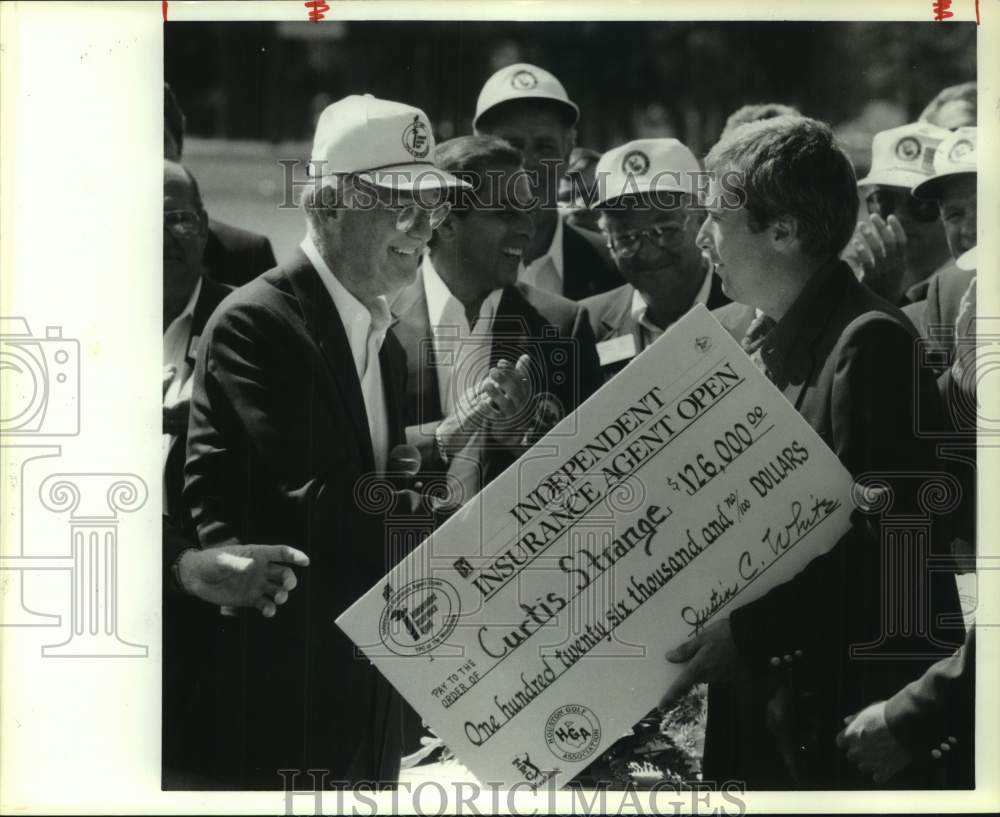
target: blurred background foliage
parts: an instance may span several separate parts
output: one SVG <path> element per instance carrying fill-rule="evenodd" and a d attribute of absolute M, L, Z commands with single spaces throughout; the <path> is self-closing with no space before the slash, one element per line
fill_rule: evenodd
<path fill-rule="evenodd" d="M 308 145 L 318 111 L 346 94 L 366 92 L 416 105 L 427 111 L 441 139 L 469 132 L 478 91 L 491 72 L 517 61 L 533 62 L 557 74 L 581 109 L 577 143 L 600 151 L 637 137 L 676 136 L 702 156 L 716 140 L 729 114 L 746 103 L 782 102 L 832 124 L 862 174 L 867 169 L 872 134 L 914 119 L 941 88 L 976 78 L 976 27 L 974 23 L 696 22 L 327 21 L 321 22 L 169 23 L 165 27 L 165 73 L 187 115 L 192 169 L 232 218 L 246 217 L 249 203 L 235 194 L 249 181 L 245 172 L 231 182 L 203 176 L 226 171 L 210 157 L 257 156 L 269 165 L 253 178 L 251 193 L 272 200 L 281 182 L 274 158 L 308 158 Z"/>

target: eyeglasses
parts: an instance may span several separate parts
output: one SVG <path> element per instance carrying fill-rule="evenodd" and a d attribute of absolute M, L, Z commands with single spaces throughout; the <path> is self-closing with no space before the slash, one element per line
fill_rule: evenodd
<path fill-rule="evenodd" d="M 171 210 L 164 212 L 164 228 L 177 238 L 188 238 L 198 234 L 202 227 L 200 215 L 194 211 L 186 210 Z"/>
<path fill-rule="evenodd" d="M 440 226 L 451 212 L 452 206 L 450 202 L 444 202 L 432 207 L 424 207 L 417 203 L 393 205 L 380 200 L 381 207 L 396 214 L 396 220 L 395 225 L 397 230 L 403 233 L 408 233 L 414 229 L 423 214 L 427 215 L 431 229 L 433 230 Z"/>
<path fill-rule="evenodd" d="M 866 197 L 866 204 L 869 215 L 878 215 L 885 219 L 892 214 L 908 216 L 919 222 L 928 223 L 938 219 L 938 209 L 936 201 L 920 199 L 903 190 L 880 189 L 869 193 Z"/>
<path fill-rule="evenodd" d="M 644 240 L 648 240 L 655 246 L 661 249 L 677 250 L 687 241 L 687 228 L 689 217 L 687 215 L 681 223 L 655 224 L 645 229 L 628 231 L 615 234 L 609 233 L 607 243 L 609 250 L 616 255 L 623 258 L 632 257 L 638 253 Z"/>

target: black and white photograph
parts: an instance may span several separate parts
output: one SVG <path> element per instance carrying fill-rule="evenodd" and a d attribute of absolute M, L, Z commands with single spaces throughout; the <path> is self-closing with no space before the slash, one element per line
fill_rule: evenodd
<path fill-rule="evenodd" d="M 5 810 L 274 813 L 704 813 L 996 809 L 995 594 L 989 478 L 996 470 L 996 275 L 977 283 L 980 264 L 995 272 L 997 67 L 986 38 L 996 2 L 921 2 L 865 10 L 723 13 L 672 2 L 614 5 L 425 3 L 123 3 L 115 32 L 111 8 L 13 2 L 5 11 L 4 226 L 2 333 L 3 574 L 2 753 Z M 49 791 L 28 772 L 59 737 L 41 711 L 71 677 L 80 693 L 60 728 L 89 739 L 55 750 L 89 785 L 102 786 L 113 740 L 128 760 L 100 798 Z M 55 63 L 29 52 L 54 31 L 67 38 Z M 51 219 L 56 179 L 68 185 L 61 216 Z M 80 58 L 73 92 L 59 79 Z"/>

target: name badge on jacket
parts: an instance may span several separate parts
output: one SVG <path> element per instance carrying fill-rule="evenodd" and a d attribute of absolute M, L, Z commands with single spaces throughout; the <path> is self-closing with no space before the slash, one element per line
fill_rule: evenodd
<path fill-rule="evenodd" d="M 601 367 L 607 378 L 621 370 L 637 353 L 636 343 L 634 335 L 630 333 L 625 335 L 600 342 L 596 346 Z"/>

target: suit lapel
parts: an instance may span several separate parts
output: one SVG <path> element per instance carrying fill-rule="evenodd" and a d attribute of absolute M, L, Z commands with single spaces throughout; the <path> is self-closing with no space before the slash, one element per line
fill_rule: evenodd
<path fill-rule="evenodd" d="M 626 285 L 616 297 L 610 302 L 601 319 L 602 324 L 610 331 L 607 337 L 611 338 L 634 334 L 636 327 L 636 323 L 633 317 L 631 307 L 635 289 L 630 285 Z"/>
<path fill-rule="evenodd" d="M 200 337 L 209 318 L 221 301 L 233 290 L 229 287 L 202 275 L 201 290 L 193 312 L 191 326 L 186 348 L 187 361 L 193 368 L 195 364 Z"/>
<path fill-rule="evenodd" d="M 504 287 L 497 309 L 492 328 L 493 339 L 491 347 L 490 366 L 496 365 L 498 359 L 505 358 L 514 363 L 522 354 L 530 353 L 528 336 L 541 336 L 541 332 L 533 332 L 533 327 L 537 322 L 534 317 L 537 313 L 523 295 L 518 284 Z"/>
<path fill-rule="evenodd" d="M 299 249 L 295 257 L 286 268 L 286 275 L 299 302 L 308 333 L 320 351 L 358 435 L 364 461 L 364 470 L 374 470 L 374 460 L 370 431 L 362 394 L 349 343 L 343 323 L 330 295 L 313 266 Z"/>

